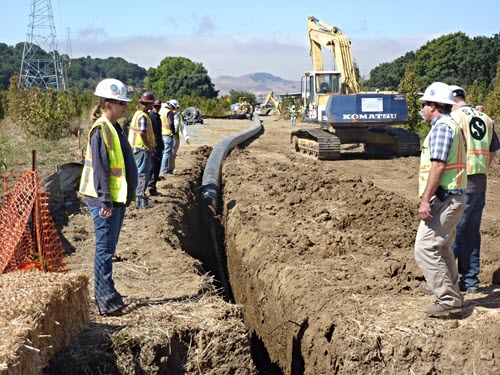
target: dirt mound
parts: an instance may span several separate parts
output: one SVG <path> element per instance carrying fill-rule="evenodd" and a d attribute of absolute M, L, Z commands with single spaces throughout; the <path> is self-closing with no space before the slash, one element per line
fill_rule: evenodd
<path fill-rule="evenodd" d="M 451 373 L 456 371 L 494 373 L 498 370 L 500 327 L 498 323 L 499 292 L 491 286 L 481 296 L 467 297 L 466 312 L 456 320 L 431 320 L 422 314 L 421 307 L 433 300 L 429 297 L 419 295 L 415 290 L 422 278 L 413 258 L 413 245 L 418 224 L 416 190 L 418 158 L 386 160 L 359 160 L 351 155 L 338 162 L 320 162 L 291 153 L 289 144 L 283 142 L 288 131 L 282 124 L 265 124 L 266 132 L 246 148 L 232 153 L 223 167 L 226 246 L 231 283 L 236 302 L 242 304 L 246 324 L 253 338 L 264 343 L 271 360 L 286 373 L 362 373 L 369 374 L 392 373 Z M 498 258 L 498 248 L 488 248 L 485 263 Z"/>

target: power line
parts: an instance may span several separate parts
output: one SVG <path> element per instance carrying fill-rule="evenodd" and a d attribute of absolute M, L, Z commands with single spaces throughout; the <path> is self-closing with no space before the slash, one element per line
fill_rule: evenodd
<path fill-rule="evenodd" d="M 28 29 L 23 51 L 18 87 L 28 89 L 34 86 L 39 87 L 44 90 L 50 87 L 59 90 L 67 90 L 66 81 L 63 72 L 61 59 L 57 49 L 56 28 L 55 30 L 52 8 L 50 0 L 32 0 L 31 2 Z"/>

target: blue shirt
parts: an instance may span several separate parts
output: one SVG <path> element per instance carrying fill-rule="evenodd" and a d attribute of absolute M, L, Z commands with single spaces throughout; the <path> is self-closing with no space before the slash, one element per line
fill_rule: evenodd
<path fill-rule="evenodd" d="M 453 141 L 454 135 L 454 131 L 449 126 L 444 123 L 438 121 L 444 117 L 450 117 L 449 114 L 442 114 L 435 118 L 431 122 L 431 131 L 429 144 L 430 150 L 430 156 L 431 160 L 438 160 L 443 162 L 447 162 L 448 157 L 451 146 Z"/>

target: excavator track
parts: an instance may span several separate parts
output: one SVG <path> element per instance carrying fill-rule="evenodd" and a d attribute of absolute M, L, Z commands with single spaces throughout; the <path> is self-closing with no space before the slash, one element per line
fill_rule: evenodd
<path fill-rule="evenodd" d="M 369 133 L 374 134 L 384 135 L 386 142 L 382 144 L 372 143 L 366 144 L 365 149 L 367 153 L 379 156 L 396 156 L 398 157 L 413 156 L 419 155 L 421 150 L 420 139 L 417 133 L 411 132 L 402 128 L 399 128 L 387 126 L 388 127 L 372 128 Z M 390 143 L 386 140 L 390 138 Z"/>
<path fill-rule="evenodd" d="M 319 160 L 336 160 L 340 159 L 341 142 L 339 138 L 333 134 L 320 129 L 299 129 L 291 133 L 291 141 L 296 151 L 312 156 Z"/>

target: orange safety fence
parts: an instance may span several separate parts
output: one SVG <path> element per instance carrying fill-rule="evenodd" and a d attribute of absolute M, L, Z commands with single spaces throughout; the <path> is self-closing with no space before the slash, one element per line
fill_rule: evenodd
<path fill-rule="evenodd" d="M 26 269 L 37 268 L 47 271 L 66 271 L 65 253 L 59 236 L 48 208 L 49 193 L 42 191 L 39 179 L 36 171 L 7 171 L 2 176 L 0 211 L 0 274 L 18 269 Z"/>

